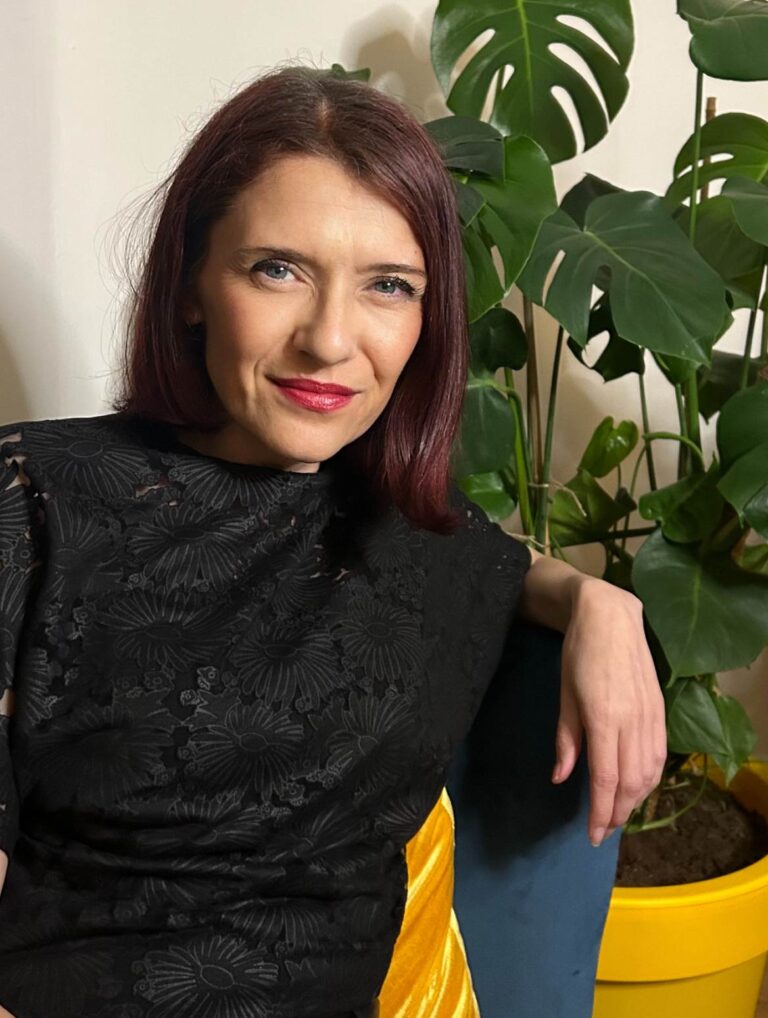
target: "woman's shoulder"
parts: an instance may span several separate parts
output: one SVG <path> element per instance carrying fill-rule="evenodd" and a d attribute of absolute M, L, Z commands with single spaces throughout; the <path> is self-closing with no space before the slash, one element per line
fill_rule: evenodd
<path fill-rule="evenodd" d="M 38 491 L 88 488 L 88 481 L 93 479 L 97 490 L 103 491 L 104 475 L 112 476 L 123 466 L 142 459 L 142 450 L 125 416 L 115 412 L 101 415 L 21 420 L 0 424 L 0 464 L 5 471 L 21 476 Z"/>
<path fill-rule="evenodd" d="M 516 563 L 527 568 L 531 562 L 531 554 L 526 543 L 506 530 L 489 516 L 487 512 L 454 482 L 449 489 L 450 506 L 459 512 L 462 518 L 462 523 L 458 530 L 452 535 L 458 547 L 469 552 L 476 552 L 496 558 L 509 558 Z"/>
<path fill-rule="evenodd" d="M 116 440 L 125 432 L 125 418 L 116 412 L 107 414 L 73 417 L 19 420 L 0 424 L 0 448 L 6 456 L 9 451 L 14 454 L 56 442 L 76 441 L 88 437 L 98 436 L 103 440 L 111 437 Z"/>
<path fill-rule="evenodd" d="M 442 614 L 452 605 L 460 626 L 464 614 L 485 613 L 491 621 L 505 620 L 516 605 L 524 577 L 531 564 L 531 554 L 526 543 L 504 530 L 500 524 L 491 519 L 486 511 L 453 483 L 449 493 L 449 506 L 460 514 L 461 520 L 459 527 L 449 534 L 427 533 L 427 599 L 438 605 Z"/>
<path fill-rule="evenodd" d="M 127 439 L 125 419 L 116 412 L 104 415 L 20 420 L 0 424 L 0 457 L 4 461 L 13 460 L 20 464 L 25 458 L 34 459 L 38 457 L 45 459 L 66 458 L 79 448 L 81 456 L 90 453 L 91 458 L 95 458 L 104 447 L 110 447 Z M 94 444 L 83 446 L 78 444 L 84 442 Z"/>

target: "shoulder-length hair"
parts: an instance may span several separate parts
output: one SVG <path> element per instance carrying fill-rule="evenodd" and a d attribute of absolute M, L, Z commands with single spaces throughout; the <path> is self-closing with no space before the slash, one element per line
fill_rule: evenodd
<path fill-rule="evenodd" d="M 210 381 L 201 350 L 183 316 L 183 299 L 205 257 L 210 228 L 264 169 L 283 155 L 301 153 L 329 157 L 403 212 L 422 250 L 428 275 L 421 334 L 384 410 L 370 428 L 336 455 L 363 475 L 375 497 L 395 506 L 416 525 L 441 533 L 452 533 L 464 518 L 451 509 L 451 449 L 458 433 L 468 368 L 468 335 L 462 243 L 454 189 L 435 142 L 403 104 L 366 83 L 292 65 L 260 76 L 223 104 L 194 136 L 174 169 L 149 196 L 153 202 L 163 199 L 127 308 L 127 335 L 118 372 L 118 394 L 110 405 L 117 412 L 204 431 L 219 429 L 229 418 Z"/>

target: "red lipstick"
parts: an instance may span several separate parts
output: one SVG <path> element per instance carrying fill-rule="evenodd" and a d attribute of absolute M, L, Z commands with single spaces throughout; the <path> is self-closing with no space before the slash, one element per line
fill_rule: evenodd
<path fill-rule="evenodd" d="M 356 390 L 334 383 L 321 383 L 307 378 L 272 378 L 271 381 L 292 401 L 307 408 L 324 412 L 340 408 L 347 405 L 355 394 Z"/>

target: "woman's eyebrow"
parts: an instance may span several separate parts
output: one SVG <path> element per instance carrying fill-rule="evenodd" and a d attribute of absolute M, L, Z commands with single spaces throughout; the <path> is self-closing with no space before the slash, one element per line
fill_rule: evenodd
<path fill-rule="evenodd" d="M 264 245 L 257 247 L 244 247 L 237 250 L 236 255 L 243 258 L 272 257 L 304 263 L 316 268 L 318 264 L 315 260 L 303 253 L 291 248 L 279 248 Z M 427 274 L 422 268 L 405 263 L 384 262 L 371 264 L 363 267 L 360 271 L 365 272 L 399 272 L 417 275 L 426 279 Z"/>

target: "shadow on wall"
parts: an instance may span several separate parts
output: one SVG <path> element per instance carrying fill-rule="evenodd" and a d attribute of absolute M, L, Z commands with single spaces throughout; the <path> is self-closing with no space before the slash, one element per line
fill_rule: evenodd
<path fill-rule="evenodd" d="M 2 197 L 2 228 L 0 238 L 0 423 L 29 419 L 36 413 L 32 408 L 55 408 L 57 393 L 45 391 L 56 377 L 58 311 L 52 287 L 56 254 L 53 218 L 53 185 L 51 174 L 55 153 L 53 118 L 56 68 L 55 49 L 57 32 L 56 15 L 49 5 L 31 5 L 22 17 L 17 5 L 0 5 L 0 36 L 3 42 L 3 58 L 0 62 L 0 93 L 3 106 L 3 147 L 8 156 L 0 166 L 0 193 Z"/>
<path fill-rule="evenodd" d="M 56 416 L 57 391 L 40 392 L 40 388 L 50 386 L 56 378 L 55 362 L 58 358 L 57 344 L 57 325 L 60 319 L 49 281 L 43 277 L 41 265 L 52 248 L 41 251 L 40 262 L 33 262 L 0 238 L 0 364 L 0 424 L 36 417 Z"/>

